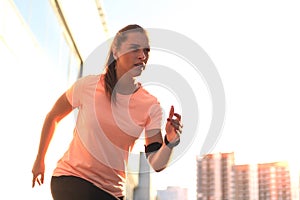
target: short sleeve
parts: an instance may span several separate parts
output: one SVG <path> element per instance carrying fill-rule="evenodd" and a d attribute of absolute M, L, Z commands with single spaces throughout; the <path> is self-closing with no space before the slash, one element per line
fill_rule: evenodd
<path fill-rule="evenodd" d="M 161 129 L 162 121 L 162 109 L 159 102 L 155 102 L 149 109 L 149 113 L 148 117 L 149 117 L 147 121 L 145 129 L 146 131 L 148 130 L 157 129 Z"/>
<path fill-rule="evenodd" d="M 77 107 L 81 105 L 81 99 L 82 95 L 80 95 L 83 91 L 85 79 L 83 78 L 79 79 L 66 91 L 66 96 L 68 100 L 73 107 Z"/>

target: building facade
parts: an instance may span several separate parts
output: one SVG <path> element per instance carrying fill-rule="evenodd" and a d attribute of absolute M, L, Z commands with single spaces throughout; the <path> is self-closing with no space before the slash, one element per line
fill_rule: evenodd
<path fill-rule="evenodd" d="M 288 163 L 284 162 L 275 162 L 273 163 L 268 163 L 258 164 L 258 170 L 259 192 L 259 200 L 291 200 L 292 198 L 291 189 L 290 174 L 289 170 Z"/>
<path fill-rule="evenodd" d="M 247 165 L 236 165 L 233 167 L 234 175 L 234 181 L 235 195 L 234 195 L 236 200 L 240 199 L 247 200 L 258 200 L 258 180 L 257 169 L 257 165 L 249 165 L 245 164 Z"/>
<path fill-rule="evenodd" d="M 235 165 L 234 160 L 234 153 L 218 153 L 214 154 L 209 154 L 202 157 L 197 157 L 197 200 L 293 200 L 297 199 L 293 199 L 291 182 L 290 169 L 287 162 L 264 163 L 252 165 L 248 164 L 242 165 Z"/>
<path fill-rule="evenodd" d="M 144 152 L 140 152 L 139 166 L 138 183 L 135 187 L 133 191 L 134 191 L 133 196 L 133 200 L 150 200 L 150 166 L 146 158 L 146 156 Z"/>
<path fill-rule="evenodd" d="M 97 44 L 107 39 L 105 33 L 95 0 L 80 0 L 72 1 L 50 0 L 0 0 L 0 51 L 1 69 L 0 88 L 2 95 L 0 101 L 2 108 L 0 113 L 2 138 L 0 142 L 1 163 L 7 163 L 0 166 L 0 170 L 4 172 L 14 172 L 14 176 L 18 177 L 18 181 L 13 181 L 10 173 L 4 173 L 1 179 L 6 190 L 1 190 L 0 199 L 51 199 L 50 186 L 51 175 L 58 159 L 62 156 L 69 144 L 74 129 L 74 115 L 70 115 L 62 121 L 57 130 L 49 147 L 45 162 L 46 166 L 44 185 L 33 189 L 30 187 L 32 179 L 31 169 L 38 149 L 40 135 L 44 119 L 58 97 L 76 80 L 81 76 L 83 63 L 87 56 L 86 49 L 82 44 Z M 98 40 L 94 40 L 92 36 L 84 34 L 90 32 L 98 36 Z M 92 30 L 82 25 L 86 23 L 94 27 Z M 77 17 L 71 17 L 70 13 L 75 13 Z M 82 31 L 74 26 L 84 27 Z M 85 36 L 79 39 L 78 35 Z M 89 51 L 94 47 L 89 46 Z"/>
<path fill-rule="evenodd" d="M 217 154 L 208 154 L 203 157 L 197 157 L 197 200 L 229 200 L 233 198 L 234 191 L 233 190 L 233 183 L 232 168 L 234 164 L 234 153 L 219 153 Z"/>
<path fill-rule="evenodd" d="M 168 189 L 163 190 L 159 190 L 157 191 L 157 195 L 156 200 L 188 200 L 188 190 L 187 188 L 175 187 L 170 186 L 166 188 Z"/>

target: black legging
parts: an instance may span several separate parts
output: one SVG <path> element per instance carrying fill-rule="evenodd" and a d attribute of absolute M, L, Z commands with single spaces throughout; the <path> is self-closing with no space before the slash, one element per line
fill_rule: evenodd
<path fill-rule="evenodd" d="M 51 180 L 51 192 L 54 200 L 123 200 L 123 197 L 121 197 L 117 198 L 106 192 L 97 187 L 91 183 L 90 182 L 78 177 L 72 176 L 61 176 L 57 177 L 53 176 Z"/>

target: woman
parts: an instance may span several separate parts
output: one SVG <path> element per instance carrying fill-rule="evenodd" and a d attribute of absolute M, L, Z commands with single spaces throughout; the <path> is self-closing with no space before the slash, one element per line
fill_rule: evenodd
<path fill-rule="evenodd" d="M 111 45 L 104 73 L 99 75 L 90 75 L 80 79 L 58 99 L 53 107 L 46 117 L 43 125 L 38 153 L 32 171 L 33 175 L 32 188 L 36 182 L 40 185 L 44 180 L 44 173 L 45 167 L 44 160 L 46 152 L 58 122 L 71 112 L 74 108 L 78 108 L 78 112 L 74 135 L 68 150 L 58 162 L 51 180 L 51 190 L 54 200 L 99 199 L 123 199 L 125 194 L 125 184 L 126 174 L 125 170 L 128 159 L 128 154 L 133 147 L 135 141 L 145 130 L 145 150 L 147 158 L 152 168 L 157 172 L 162 170 L 167 166 L 173 147 L 179 144 L 182 129 L 181 116 L 174 112 L 173 105 L 170 110 L 169 117 L 165 126 L 165 136 L 163 140 L 161 130 L 162 112 L 159 102 L 155 97 L 147 92 L 140 83 L 136 82 L 135 78 L 141 74 L 145 67 L 149 57 L 149 41 L 146 31 L 138 25 L 128 25 L 117 33 Z"/>

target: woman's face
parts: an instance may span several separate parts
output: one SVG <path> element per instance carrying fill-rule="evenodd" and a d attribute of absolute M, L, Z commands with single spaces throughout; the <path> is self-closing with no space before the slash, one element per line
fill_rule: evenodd
<path fill-rule="evenodd" d="M 150 50 L 148 38 L 144 33 L 138 32 L 129 32 L 131 33 L 127 33 L 127 38 L 120 46 L 116 51 L 114 55 L 116 60 L 117 74 L 118 72 L 119 77 L 124 75 L 125 74 L 131 76 L 129 77 L 134 77 L 139 76 L 144 69 L 149 57 L 149 52 Z"/>

